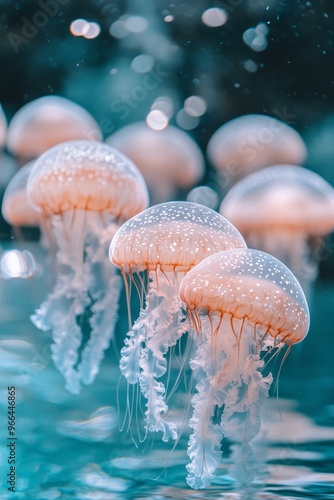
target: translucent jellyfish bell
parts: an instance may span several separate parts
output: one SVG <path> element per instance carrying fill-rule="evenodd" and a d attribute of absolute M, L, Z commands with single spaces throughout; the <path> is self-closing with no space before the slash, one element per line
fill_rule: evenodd
<path fill-rule="evenodd" d="M 34 162 L 29 162 L 18 171 L 11 180 L 5 191 L 2 203 L 2 214 L 7 223 L 15 227 L 38 226 L 41 224 L 42 218 L 40 212 L 35 209 L 31 204 L 28 199 L 26 187 L 29 175 L 34 164 Z"/>
<path fill-rule="evenodd" d="M 193 186 L 202 176 L 204 172 L 204 158 L 197 144 L 184 132 L 174 127 L 169 126 L 163 130 L 153 130 L 143 122 L 134 124 L 124 127 L 108 138 L 106 142 L 121 151 L 134 161 L 144 176 L 151 194 L 152 202 L 157 203 L 170 200 L 179 188 L 188 188 Z"/>
<path fill-rule="evenodd" d="M 165 420 L 163 416 L 167 410 L 165 385 L 159 380 L 167 371 L 166 353 L 174 346 L 188 327 L 178 294 L 180 280 L 194 266 L 207 256 L 219 251 L 231 248 L 245 247 L 244 240 L 236 229 L 224 218 L 209 208 L 190 202 L 171 202 L 154 206 L 129 220 L 119 229 L 111 243 L 110 250 L 110 260 L 120 268 L 127 284 L 126 273 L 131 277 L 144 270 L 148 275 L 148 286 L 145 305 L 141 309 L 139 317 L 128 334 L 121 355 L 120 369 L 130 385 L 139 383 L 142 394 L 147 399 L 146 426 L 147 431 L 163 431 L 163 441 L 177 438 L 176 425 Z"/>
<path fill-rule="evenodd" d="M 334 229 L 334 189 L 323 179 L 317 174 L 301 167 L 283 165 L 270 167 L 247 177 L 235 185 L 229 192 L 221 204 L 220 213 L 229 219 L 242 233 L 251 247 L 258 248 L 274 255 L 286 264 L 298 278 L 307 294 L 311 283 L 317 276 L 318 264 L 311 254 L 312 250 L 310 242 L 316 239 L 318 244 L 322 241 L 323 237 Z"/>
<path fill-rule="evenodd" d="M 256 250 L 244 249 L 235 249 L 218 253 L 207 258 L 191 270 L 182 281 L 180 287 L 180 297 L 186 305 L 198 345 L 197 352 L 191 363 L 197 381 L 196 392 L 192 399 L 193 413 L 190 423 L 193 432 L 189 441 L 188 452 L 191 462 L 187 467 L 188 471 L 187 483 L 194 488 L 204 488 L 209 485 L 221 459 L 221 440 L 225 436 L 240 444 L 239 451 L 232 469 L 233 476 L 243 484 L 250 484 L 256 473 L 251 442 L 260 430 L 260 409 L 267 397 L 272 378 L 271 374 L 265 377 L 261 374 L 264 364 L 260 352 L 292 345 L 303 340 L 309 330 L 309 311 L 305 296 L 297 280 L 287 267 L 271 255 Z M 219 408 L 222 416 L 216 422 Z"/>
<path fill-rule="evenodd" d="M 27 190 L 29 198 L 39 211 L 52 232 L 57 245 L 58 278 L 54 290 L 32 317 L 34 324 L 42 330 L 52 330 L 53 338 L 52 354 L 56 367 L 64 374 L 67 389 L 74 393 L 79 393 L 81 382 L 87 384 L 92 382 L 98 371 L 99 364 L 112 336 L 117 316 L 120 283 L 115 268 L 110 266 L 108 251 L 110 240 L 121 222 L 144 209 L 148 204 L 148 195 L 142 175 L 129 159 L 107 145 L 90 141 L 71 141 L 50 149 L 37 160 L 29 176 Z M 82 332 L 77 319 L 90 307 L 90 338 L 82 349 Z"/>
<path fill-rule="evenodd" d="M 294 164 L 299 165 L 303 163 L 306 157 L 306 147 L 300 135 L 291 127 L 276 118 L 264 115 L 245 115 L 232 120 L 220 127 L 213 135 L 208 143 L 207 154 L 210 161 L 217 170 L 224 173 L 226 185 L 231 185 L 252 172 L 272 165 L 285 164 Z"/>
<path fill-rule="evenodd" d="M 46 96 L 28 103 L 17 112 L 12 119 L 8 128 L 7 147 L 15 156 L 24 160 L 28 160 L 37 157 L 50 148 L 62 142 L 81 139 L 98 140 L 102 140 L 102 134 L 98 125 L 90 114 L 82 107 L 67 99 L 56 96 Z"/>
<path fill-rule="evenodd" d="M 41 245 L 47 248 L 51 248 L 53 244 L 53 238 L 41 214 L 30 202 L 27 192 L 27 184 L 29 176 L 35 162 L 31 161 L 19 169 L 10 181 L 5 191 L 2 203 L 2 214 L 7 223 L 13 226 L 14 232 L 20 240 L 22 237 L 21 228 L 26 227 L 39 227 L 41 234 Z"/>

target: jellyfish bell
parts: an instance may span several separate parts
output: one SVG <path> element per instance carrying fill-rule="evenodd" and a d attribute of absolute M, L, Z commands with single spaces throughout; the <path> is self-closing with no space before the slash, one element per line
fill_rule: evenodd
<path fill-rule="evenodd" d="M 168 202 L 151 207 L 128 221 L 118 230 L 110 245 L 110 260 L 120 268 L 127 284 L 127 275 L 132 277 L 143 271 L 147 273 L 148 283 L 145 305 L 141 309 L 139 317 L 130 330 L 121 353 L 120 369 L 130 385 L 139 384 L 142 394 L 147 400 L 145 417 L 147 431 L 163 431 L 163 441 L 177 438 L 176 426 L 163 418 L 167 410 L 165 385 L 159 380 L 168 370 L 166 355 L 170 348 L 175 345 L 188 328 L 178 294 L 180 280 L 189 270 L 207 256 L 215 252 L 230 248 L 245 248 L 245 243 L 239 232 L 224 218 L 209 208 L 190 202 Z"/>
<path fill-rule="evenodd" d="M 27 192 L 27 184 L 30 173 L 34 165 L 35 161 L 31 161 L 19 169 L 12 178 L 6 188 L 2 203 L 2 215 L 6 222 L 11 225 L 18 240 L 22 240 L 25 236 L 21 228 L 39 228 L 40 232 L 40 239 L 41 245 L 45 248 L 51 249 L 54 245 L 53 236 L 49 228 L 41 214 L 30 202 Z"/>
<path fill-rule="evenodd" d="M 27 190 L 30 201 L 40 212 L 45 222 L 49 226 L 57 245 L 58 280 L 53 291 L 32 317 L 34 324 L 42 330 L 52 330 L 54 343 L 52 347 L 53 359 L 56 366 L 64 375 L 67 389 L 74 393 L 79 393 L 81 383 L 90 384 L 98 372 L 100 362 L 112 336 L 117 316 L 120 283 L 115 268 L 110 266 L 108 255 L 109 239 L 123 221 L 148 206 L 148 194 L 143 178 L 133 163 L 119 152 L 104 144 L 91 141 L 70 141 L 51 148 L 37 160 L 29 176 Z M 90 307 L 90 338 L 83 347 L 82 332 L 77 319 Z"/>
<path fill-rule="evenodd" d="M 272 165 L 287 164 L 299 165 L 304 163 L 307 154 L 306 147 L 300 135 L 291 127 L 279 120 L 270 116 L 250 114 L 236 118 L 222 125 L 213 135 L 208 143 L 207 154 L 210 161 L 217 171 L 224 174 L 226 185 L 231 185 L 252 172 Z"/>
<path fill-rule="evenodd" d="M 30 227 L 39 226 L 42 220 L 41 215 L 30 203 L 28 199 L 26 188 L 29 175 L 34 164 L 34 162 L 30 162 L 22 167 L 14 176 L 9 183 L 5 191 L 2 203 L 2 214 L 7 223 L 15 227 Z"/>
<path fill-rule="evenodd" d="M 167 202 L 149 208 L 126 222 L 118 231 L 110 246 L 110 255 L 112 262 L 123 270 L 142 271 L 145 267 L 149 270 L 160 270 L 165 272 L 178 271 L 187 272 L 207 255 L 218 251 L 229 246 L 244 247 L 245 243 L 239 232 L 223 217 L 212 210 L 196 203 L 188 202 Z"/>
<path fill-rule="evenodd" d="M 175 194 L 178 189 L 190 188 L 201 178 L 204 172 L 204 161 L 203 156 L 198 146 L 188 134 L 170 125 L 162 130 L 154 130 L 145 123 L 140 122 L 122 128 L 107 139 L 107 143 L 121 151 L 134 161 L 143 175 L 151 192 L 152 198 L 156 203 L 170 200 Z"/>
<path fill-rule="evenodd" d="M 100 215 L 104 213 L 115 219 L 125 220 L 143 210 L 148 204 L 148 195 L 145 183 L 142 176 L 132 161 L 115 149 L 107 145 L 93 141 L 71 141 L 61 144 L 49 150 L 37 160 L 28 180 L 28 194 L 32 204 L 45 216 L 56 215 L 75 210 L 82 210 L 87 212 L 87 216 L 96 212 Z"/>
<path fill-rule="evenodd" d="M 192 269 L 182 281 L 180 288 L 180 298 L 186 303 L 188 311 L 195 310 L 208 315 L 216 312 L 228 315 L 239 320 L 247 319 L 250 323 L 256 326 L 263 325 L 267 333 L 273 338 L 289 345 L 298 343 L 304 339 L 309 329 L 309 315 L 307 302 L 303 291 L 298 281 L 290 270 L 281 262 L 273 256 L 267 253 L 253 249 L 232 249 L 212 254 Z"/>
<path fill-rule="evenodd" d="M 30 102 L 21 108 L 14 116 L 9 124 L 7 140 L 7 147 L 14 155 L 21 159 L 26 160 L 32 159 L 37 157 L 50 148 L 60 143 L 67 141 L 84 139 L 93 140 L 102 140 L 102 135 L 98 125 L 93 118 L 85 109 L 73 102 L 65 98 L 56 96 L 45 96 Z"/>
<path fill-rule="evenodd" d="M 318 268 L 316 259 L 312 258 L 312 246 L 316 241 L 318 246 L 325 236 L 334 229 L 334 189 L 323 179 L 317 174 L 304 168 L 291 165 L 281 165 L 270 167 L 259 172 L 254 173 L 237 183 L 229 192 L 221 204 L 220 212 L 234 224 L 245 237 L 249 245 L 272 254 L 285 263 L 298 278 L 308 295 L 311 283 L 316 277 Z"/>
<path fill-rule="evenodd" d="M 198 344 L 197 352 L 191 363 L 197 381 L 196 392 L 192 400 L 193 414 L 190 422 L 193 432 L 189 441 L 188 452 L 191 462 L 187 467 L 188 473 L 187 482 L 193 488 L 204 488 L 209 485 L 221 459 L 221 441 L 224 435 L 240 444 L 239 454 L 232 468 L 232 473 L 242 484 L 248 484 L 254 479 L 255 473 L 251 442 L 260 430 L 260 412 L 262 404 L 266 400 L 272 379 L 271 373 L 264 377 L 261 372 L 264 366 L 263 352 L 281 348 L 286 344 L 288 348 L 304 339 L 309 330 L 309 310 L 303 290 L 295 277 L 285 265 L 269 254 L 251 249 L 231 249 L 208 257 L 187 273 L 180 284 L 180 297 L 186 306 Z M 220 422 L 213 421 L 218 408 L 222 410 Z"/>

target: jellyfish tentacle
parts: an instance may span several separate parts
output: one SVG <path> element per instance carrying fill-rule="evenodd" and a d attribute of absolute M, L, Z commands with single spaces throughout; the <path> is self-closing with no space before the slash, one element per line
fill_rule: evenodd
<path fill-rule="evenodd" d="M 155 371 L 156 362 L 151 351 L 147 349 L 143 349 L 139 360 L 141 371 L 139 378 L 140 387 L 142 395 L 147 399 L 145 417 L 146 422 L 145 427 L 148 431 L 155 432 L 162 431 L 163 435 L 162 440 L 166 442 L 170 439 L 177 439 L 176 424 L 165 421 L 161 416 L 167 412 L 168 407 L 165 401 L 165 387 L 162 383 L 157 381 L 154 373 Z"/>
<path fill-rule="evenodd" d="M 57 237 L 59 244 L 57 255 L 59 266 L 59 276 L 53 292 L 47 298 L 31 317 L 32 322 L 40 329 L 44 331 L 51 330 L 54 343 L 52 347 L 52 357 L 57 368 L 64 375 L 69 392 L 77 393 L 81 390 L 78 373 L 75 367 L 78 360 L 78 352 L 82 342 L 82 335 L 81 330 L 77 323 L 77 319 L 91 302 L 88 293 L 90 278 L 87 267 L 83 260 L 86 221 L 83 211 L 79 211 L 76 215 L 76 231 L 69 232 L 70 227 L 74 226 L 72 212 L 65 213 L 62 221 L 56 218 L 53 222 L 53 229 Z"/>
<path fill-rule="evenodd" d="M 66 389 L 73 394 L 78 394 L 80 391 L 80 383 L 79 374 L 75 367 L 78 360 L 78 353 L 82 340 L 82 335 L 80 327 L 76 324 L 76 312 L 74 312 L 72 307 L 65 316 L 60 314 L 58 319 L 56 314 L 52 331 L 53 343 L 51 347 L 52 357 L 56 367 L 63 375 L 66 381 Z"/>
<path fill-rule="evenodd" d="M 69 280 L 68 276 L 61 276 L 53 292 L 35 313 L 31 318 L 32 322 L 43 331 L 52 330 L 52 335 L 54 343 L 52 346 L 52 357 L 57 368 L 63 373 L 67 383 L 67 387 L 70 392 L 79 393 L 78 376 L 77 372 L 74 368 L 78 359 L 78 351 L 81 344 L 82 338 L 81 330 L 77 324 L 77 317 L 81 315 L 88 303 L 86 294 L 77 295 L 76 286 L 72 286 L 73 281 Z"/>
<path fill-rule="evenodd" d="M 148 331 L 152 320 L 149 313 L 148 300 L 147 298 L 145 309 L 141 310 L 138 318 L 135 322 L 132 328 L 128 333 L 124 341 L 125 346 L 121 349 L 120 370 L 130 384 L 135 384 L 139 382 L 141 369 L 139 360 L 140 360 L 142 350 L 147 338 L 147 329 Z"/>
<path fill-rule="evenodd" d="M 190 437 L 187 452 L 192 462 L 186 466 L 188 471 L 187 482 L 192 488 L 198 489 L 202 489 L 206 487 L 211 483 L 213 475 L 221 460 L 221 452 L 220 448 L 223 435 L 223 430 L 219 423 L 214 423 L 213 420 L 216 409 L 221 407 L 223 398 L 218 382 L 219 372 L 219 367 L 224 361 L 224 352 L 218 352 L 214 363 L 212 363 L 212 351 L 215 347 L 215 339 L 210 333 L 210 328 L 202 328 L 206 330 L 206 335 L 202 337 L 194 359 L 192 359 L 190 364 L 197 382 L 196 389 L 197 393 L 193 397 L 191 401 L 193 408 L 193 414 L 188 425 L 194 430 Z"/>
<path fill-rule="evenodd" d="M 169 424 L 160 417 L 167 411 L 167 406 L 165 402 L 165 390 L 164 385 L 156 380 L 158 374 L 164 373 L 160 357 L 156 357 L 152 351 L 147 347 L 147 340 L 152 337 L 157 328 L 157 316 L 154 312 L 161 300 L 155 289 L 150 282 L 148 293 L 146 299 L 145 309 L 141 310 L 139 317 L 128 334 L 125 340 L 125 345 L 121 351 L 120 370 L 126 378 L 129 384 L 134 384 L 139 383 L 142 394 L 147 400 L 145 416 L 146 422 L 146 429 L 150 431 L 163 431 L 163 440 L 166 441 L 171 437 L 175 440 L 177 436 L 174 424 Z"/>
<path fill-rule="evenodd" d="M 110 265 L 108 253 L 109 240 L 115 231 L 115 227 L 112 223 L 107 226 L 107 230 L 103 230 L 106 223 L 99 215 L 92 212 L 87 216 L 88 220 L 88 232 L 85 249 L 87 267 L 90 276 L 89 285 L 89 292 L 93 304 L 90 309 L 91 315 L 89 322 L 91 327 L 90 337 L 85 346 L 81 354 L 81 359 L 78 369 L 80 376 L 82 382 L 87 385 L 92 383 L 99 370 L 99 366 L 106 350 L 114 333 L 114 329 L 118 318 L 118 305 L 121 286 L 121 281 L 120 277 L 116 275 L 116 268 Z"/>
<path fill-rule="evenodd" d="M 125 346 L 121 350 L 120 368 L 121 372 L 127 380 L 129 384 L 134 384 L 138 383 L 140 374 L 139 359 L 139 352 L 141 348 L 141 345 L 146 335 L 142 333 L 141 322 L 137 321 L 132 328 L 128 333 L 126 338 L 124 341 Z"/>
<path fill-rule="evenodd" d="M 153 432 L 163 431 L 163 441 L 168 441 L 169 438 L 177 439 L 176 425 L 168 422 L 161 417 L 169 410 L 166 401 L 166 388 L 163 382 L 157 380 L 167 372 L 168 365 L 166 355 L 170 347 L 174 346 L 180 338 L 188 329 L 185 323 L 185 313 L 182 308 L 181 302 L 178 296 L 178 287 L 175 273 L 158 273 L 158 280 L 154 280 L 150 275 L 148 301 L 151 321 L 147 333 L 146 341 L 140 353 L 139 364 L 141 370 L 139 380 L 142 394 L 147 400 L 145 416 L 147 429 Z"/>
<path fill-rule="evenodd" d="M 153 292 L 154 289 L 156 296 L 163 297 L 151 311 L 152 316 L 154 319 L 154 330 L 147 340 L 147 347 L 152 352 L 152 356 L 156 359 L 156 363 L 155 376 L 158 378 L 162 377 L 167 371 L 167 360 L 165 356 L 169 349 L 175 345 L 181 337 L 188 329 L 185 312 L 182 308 L 182 304 L 178 294 L 178 284 L 174 273 L 159 273 L 159 289 L 151 280 L 150 285 Z"/>
<path fill-rule="evenodd" d="M 119 276 L 115 275 L 109 280 L 108 289 L 100 294 L 93 294 L 94 303 L 91 309 L 92 316 L 89 321 L 92 328 L 89 339 L 82 352 L 80 364 L 78 368 L 82 382 L 87 385 L 92 383 L 99 370 L 99 366 L 104 355 L 105 350 L 109 347 L 110 340 L 113 336 L 115 327 L 118 317 L 118 302 L 121 286 L 121 281 Z"/>
<path fill-rule="evenodd" d="M 126 412 L 123 424 L 121 428 L 123 428 L 127 419 L 128 423 L 127 427 L 135 444 L 130 427 L 134 410 L 134 404 L 136 409 L 136 414 L 140 404 L 138 397 L 140 394 L 137 390 L 141 374 L 140 360 L 147 335 L 147 331 L 150 327 L 151 318 L 149 313 L 148 298 L 144 309 L 141 309 L 139 316 L 128 333 L 124 341 L 124 346 L 121 350 L 121 355 L 119 365 L 121 373 L 127 379 L 127 401 Z M 130 397 L 130 387 L 133 387 L 132 397 Z M 145 434 L 144 439 L 140 438 L 140 441 L 144 440 L 146 436 Z M 138 436 L 140 436 L 139 429 L 138 430 Z M 135 393 L 137 397 L 134 398 Z"/>
<path fill-rule="evenodd" d="M 221 425 L 224 435 L 238 443 L 239 445 L 234 457 L 234 463 L 231 470 L 234 477 L 243 484 L 250 484 L 255 477 L 256 465 L 252 448 L 250 444 L 259 432 L 261 424 L 260 414 L 262 405 L 268 397 L 269 389 L 273 379 L 271 374 L 265 377 L 261 373 L 265 362 L 258 355 L 258 343 L 252 326 L 243 323 L 239 338 L 238 348 L 234 353 L 230 350 L 226 364 L 222 367 L 221 379 L 225 380 L 224 410 L 221 421 Z M 232 365 L 238 367 L 228 382 L 227 368 Z M 240 356 L 241 350 L 243 363 L 237 363 L 236 356 Z M 269 345 L 260 344 L 261 349 L 265 350 Z"/>
<path fill-rule="evenodd" d="M 197 394 L 193 397 L 191 403 L 194 409 L 192 418 L 190 420 L 189 425 L 194 430 L 190 437 L 187 452 L 190 459 L 191 463 L 186 466 L 188 471 L 187 482 L 192 488 L 199 489 L 207 487 L 211 482 L 214 473 L 220 463 L 221 457 L 220 445 L 223 437 L 223 432 L 219 425 L 211 423 L 215 412 L 215 406 L 214 402 L 215 394 L 209 378 L 205 378 L 202 382 L 196 385 Z"/>
<path fill-rule="evenodd" d="M 238 384 L 230 391 L 226 394 L 224 411 L 221 424 L 224 435 L 240 444 L 233 457 L 234 464 L 231 469 L 232 474 L 241 484 L 250 484 L 255 477 L 255 472 L 258 468 L 254 457 L 254 453 L 250 443 L 260 431 L 261 422 L 260 417 L 262 405 L 268 397 L 268 393 L 272 380 L 271 374 L 264 378 L 259 370 L 263 367 L 263 362 L 259 360 L 257 355 L 250 355 L 246 363 L 251 370 L 247 375 L 241 377 Z M 236 393 L 238 393 L 238 397 L 236 399 Z M 247 384 L 247 390 L 244 389 Z"/>

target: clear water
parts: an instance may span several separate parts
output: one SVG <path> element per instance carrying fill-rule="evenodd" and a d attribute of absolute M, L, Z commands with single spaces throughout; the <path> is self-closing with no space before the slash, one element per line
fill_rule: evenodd
<path fill-rule="evenodd" d="M 142 431 L 142 423 L 139 416 L 132 419 L 132 439 L 130 433 L 120 429 L 124 416 L 126 390 L 120 379 L 117 357 L 112 347 L 108 351 L 94 384 L 84 388 L 80 395 L 74 396 L 65 391 L 63 378 L 54 367 L 50 355 L 50 335 L 37 330 L 29 320 L 29 316 L 43 299 L 51 284 L 46 270 L 29 279 L 0 280 L 0 464 L 0 499 L 99 499 L 103 500 L 151 498 L 156 500 L 189 498 L 204 499 L 334 499 L 334 346 L 332 320 L 334 297 L 334 285 L 327 283 L 317 287 L 311 304 L 312 328 L 304 344 L 296 345 L 282 370 L 279 386 L 279 399 L 272 397 L 264 411 L 262 437 L 254 444 L 258 463 L 258 477 L 251 489 L 243 492 L 229 475 L 232 443 L 224 443 L 222 463 L 210 488 L 200 491 L 191 490 L 186 484 L 187 442 L 189 431 L 185 428 L 181 439 L 171 454 L 172 445 L 161 443 L 159 436 L 149 437 L 142 443 L 138 443 L 137 423 Z M 7 386 L 16 386 L 16 493 L 9 492 L 5 483 L 8 471 L 7 422 Z M 117 331 L 120 347 L 125 334 L 127 322 L 125 300 L 123 295 Z M 32 251 L 41 269 L 46 268 L 45 258 L 36 245 L 20 244 Z"/>

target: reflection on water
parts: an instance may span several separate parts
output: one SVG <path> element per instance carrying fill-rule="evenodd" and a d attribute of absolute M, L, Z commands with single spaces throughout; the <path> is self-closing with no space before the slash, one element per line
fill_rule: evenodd
<path fill-rule="evenodd" d="M 56 370 L 51 360 L 49 335 L 38 331 L 28 318 L 50 287 L 44 275 L 36 275 L 29 279 L 9 279 L 0 281 L 0 342 L 1 376 L 0 399 L 1 413 L 0 438 L 0 462 L 6 466 L 0 470 L 3 482 L 8 457 L 6 420 L 7 386 L 16 386 L 17 448 L 17 493 L 8 495 L 2 488 L 0 499 L 14 498 L 23 499 L 140 499 L 238 499 L 334 499 L 334 416 L 333 395 L 334 379 L 332 363 L 329 353 L 331 329 L 326 322 L 334 296 L 334 287 L 326 286 L 326 293 L 314 298 L 312 330 L 304 345 L 292 353 L 283 367 L 279 382 L 280 399 L 272 398 L 265 409 L 262 436 L 255 441 L 257 456 L 266 462 L 252 488 L 247 491 L 238 491 L 234 480 L 229 477 L 230 461 L 233 445 L 223 443 L 223 459 L 217 476 L 209 489 L 202 491 L 192 491 L 186 486 L 187 436 L 183 436 L 172 451 L 172 444 L 161 443 L 160 436 L 149 436 L 145 442 L 135 445 L 128 432 L 118 430 L 124 419 L 126 393 L 123 385 L 119 385 L 119 374 L 117 357 L 111 347 L 103 361 L 101 371 L 93 385 L 84 388 L 80 395 L 71 395 L 65 390 L 62 376 Z M 122 345 L 126 327 L 126 308 L 122 303 L 120 320 L 117 326 L 119 345 Z M 44 267 L 43 256 L 31 243 L 25 247 L 34 257 L 38 265 Z M 139 414 L 131 420 L 135 436 L 137 423 L 141 425 Z M 322 335 L 322 348 L 316 336 L 320 330 Z"/>
<path fill-rule="evenodd" d="M 65 420 L 57 425 L 57 430 L 60 434 L 77 439 L 82 441 L 91 442 L 105 441 L 110 436 L 112 432 L 118 430 L 118 419 L 117 414 L 112 407 L 102 407 L 89 416 L 87 420 Z"/>
<path fill-rule="evenodd" d="M 274 412 L 273 408 L 271 408 L 271 421 L 264 422 L 263 427 L 266 427 L 266 440 L 272 443 L 293 443 L 295 444 L 319 441 L 334 440 L 334 427 L 322 427 L 315 424 L 310 417 L 297 412 L 297 402 L 280 400 L 279 401 L 271 400 L 271 407 L 275 403 L 279 411 Z"/>

